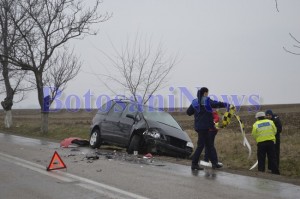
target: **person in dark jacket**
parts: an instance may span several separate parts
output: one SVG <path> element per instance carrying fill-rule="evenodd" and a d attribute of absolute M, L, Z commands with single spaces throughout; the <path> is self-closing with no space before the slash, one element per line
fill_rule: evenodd
<path fill-rule="evenodd" d="M 230 106 L 227 103 L 211 100 L 208 96 L 209 89 L 203 86 L 197 93 L 197 98 L 193 100 L 187 111 L 188 116 L 194 115 L 194 128 L 198 135 L 197 146 L 195 151 L 193 155 L 191 169 L 194 170 L 200 170 L 204 169 L 199 166 L 199 159 L 204 147 L 206 147 L 209 160 L 210 160 L 214 169 L 222 166 L 218 164 L 217 157 L 212 152 L 213 148 L 212 144 L 209 138 L 209 129 L 214 129 L 214 121 L 212 112 L 212 108 L 221 108 Z"/>
<path fill-rule="evenodd" d="M 273 113 L 272 110 L 268 110 L 264 113 L 266 114 L 266 118 L 272 120 L 274 123 L 277 129 L 276 138 L 275 146 L 276 158 L 277 166 L 279 169 L 280 155 L 280 134 L 282 130 L 282 124 L 279 118 L 279 116 Z M 268 165 L 268 169 L 271 170 L 271 167 L 269 163 Z"/>

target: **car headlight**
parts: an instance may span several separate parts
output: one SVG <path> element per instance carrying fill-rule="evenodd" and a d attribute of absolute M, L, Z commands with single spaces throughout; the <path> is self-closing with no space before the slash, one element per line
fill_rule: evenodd
<path fill-rule="evenodd" d="M 192 142 L 187 142 L 186 146 L 189 147 L 194 148 L 194 146 Z"/>
<path fill-rule="evenodd" d="M 157 129 L 151 129 L 146 131 L 142 134 L 150 136 L 156 139 L 159 139 L 160 138 L 160 134 Z"/>

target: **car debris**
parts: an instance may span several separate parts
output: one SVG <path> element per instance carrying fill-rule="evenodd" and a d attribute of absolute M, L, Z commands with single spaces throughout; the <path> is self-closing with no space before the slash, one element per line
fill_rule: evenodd
<path fill-rule="evenodd" d="M 72 147 L 87 146 L 89 145 L 89 141 L 78 137 L 68 137 L 70 138 L 66 138 L 60 142 L 60 147 L 67 148 Z"/>
<path fill-rule="evenodd" d="M 81 150 L 77 148 L 73 148 L 69 151 L 79 151 Z"/>
<path fill-rule="evenodd" d="M 98 160 L 99 158 L 99 156 L 97 155 L 91 154 L 87 154 L 86 157 L 86 159 L 91 160 Z"/>
<path fill-rule="evenodd" d="M 67 153 L 67 154 L 63 156 L 67 158 L 72 158 L 71 162 L 74 163 L 80 163 L 81 161 L 85 161 L 88 163 L 93 163 L 97 160 L 101 159 L 103 160 L 114 161 L 112 160 L 118 161 L 122 164 L 126 162 L 134 164 L 148 165 L 157 166 L 166 166 L 160 162 L 162 161 L 155 160 L 155 158 L 151 153 L 147 153 L 143 155 L 141 154 L 133 155 L 135 154 L 128 154 L 127 152 L 123 151 L 119 151 L 115 150 L 111 151 L 107 150 L 97 150 L 95 151 L 87 150 L 84 148 L 78 149 L 74 151 L 74 150 L 70 148 L 68 149 L 64 149 L 67 150 L 72 153 Z M 86 152 L 82 152 L 82 151 L 82 150 Z"/>

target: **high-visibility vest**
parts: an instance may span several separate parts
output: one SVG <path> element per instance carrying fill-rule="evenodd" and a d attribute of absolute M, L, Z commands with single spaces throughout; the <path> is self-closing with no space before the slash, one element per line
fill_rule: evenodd
<path fill-rule="evenodd" d="M 273 121 L 266 119 L 262 119 L 264 120 L 259 120 L 254 123 L 253 126 L 252 131 L 252 135 L 255 139 L 257 143 L 265 141 L 271 140 L 275 142 L 276 140 L 275 136 L 277 131 L 276 127 Z"/>

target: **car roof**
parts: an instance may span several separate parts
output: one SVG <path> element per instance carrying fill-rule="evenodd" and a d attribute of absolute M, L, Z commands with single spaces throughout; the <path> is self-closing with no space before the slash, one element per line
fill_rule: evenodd
<path fill-rule="evenodd" d="M 136 101 L 129 99 L 114 99 L 111 101 L 117 102 L 115 103 L 121 102 L 125 103 L 129 104 L 127 103 L 138 105 L 142 105 L 140 106 L 146 107 L 150 109 L 161 111 L 167 112 L 162 108 L 157 108 L 143 104 L 140 103 Z"/>

